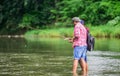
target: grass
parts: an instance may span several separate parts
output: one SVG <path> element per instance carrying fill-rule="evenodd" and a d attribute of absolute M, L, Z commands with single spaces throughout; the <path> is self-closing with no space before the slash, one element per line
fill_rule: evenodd
<path fill-rule="evenodd" d="M 68 36 L 72 36 L 73 34 L 73 28 L 55 28 L 51 29 L 42 29 L 29 31 L 25 33 L 25 37 L 59 37 Z"/>
<path fill-rule="evenodd" d="M 107 37 L 108 38 L 113 37 L 120 38 L 120 26 L 112 26 L 102 25 L 104 26 L 100 26 L 90 27 L 91 34 L 96 37 Z"/>
<path fill-rule="evenodd" d="M 72 37 L 73 35 L 73 27 L 67 28 L 65 28 L 61 27 L 63 28 L 56 28 L 50 29 L 46 29 L 32 30 L 25 33 L 25 37 L 27 38 L 28 37 L 64 37 L 62 36 L 66 37 L 70 37 L 68 36 Z M 120 26 L 110 26 L 106 25 L 96 26 L 90 26 L 89 24 L 88 28 L 89 28 L 92 35 L 96 37 L 110 37 L 108 38 L 113 37 L 120 38 Z"/>

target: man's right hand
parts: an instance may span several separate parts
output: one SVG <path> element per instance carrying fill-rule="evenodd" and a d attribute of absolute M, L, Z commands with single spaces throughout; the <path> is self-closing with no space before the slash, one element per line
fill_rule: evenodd
<path fill-rule="evenodd" d="M 68 42 L 69 41 L 71 43 L 73 43 L 73 38 L 69 38 Z"/>

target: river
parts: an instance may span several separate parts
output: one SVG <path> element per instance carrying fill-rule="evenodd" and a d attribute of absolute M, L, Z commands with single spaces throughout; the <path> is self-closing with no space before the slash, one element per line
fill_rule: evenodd
<path fill-rule="evenodd" d="M 0 38 L 0 76 L 72 76 L 72 71 L 73 49 L 71 43 L 69 43 L 63 39 L 57 38 L 30 38 L 26 40 L 27 39 L 21 38 Z M 88 57 L 88 61 L 89 69 L 88 76 L 120 76 L 120 39 L 113 39 L 99 38 L 95 40 L 97 41 L 96 42 L 94 51 L 88 52 L 87 51 Z M 79 72 L 81 71 L 80 65 L 78 68 L 78 76 L 80 76 Z"/>

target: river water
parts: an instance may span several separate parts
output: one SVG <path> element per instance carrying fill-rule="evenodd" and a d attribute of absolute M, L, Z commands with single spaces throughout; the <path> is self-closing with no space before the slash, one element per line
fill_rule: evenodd
<path fill-rule="evenodd" d="M 59 38 L 32 38 L 25 40 L 27 39 L 21 38 L 0 38 L 0 76 L 72 76 L 72 70 L 73 50 L 71 46 L 71 44 L 64 40 Z M 91 52 L 87 52 L 88 56 L 88 61 L 89 69 L 88 76 L 120 76 L 120 39 L 96 39 L 95 50 Z M 81 69 L 79 65 L 78 70 L 78 76 L 82 76 L 80 74 Z"/>

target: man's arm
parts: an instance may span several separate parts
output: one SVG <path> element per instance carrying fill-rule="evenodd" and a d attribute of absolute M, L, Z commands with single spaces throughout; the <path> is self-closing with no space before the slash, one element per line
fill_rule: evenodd
<path fill-rule="evenodd" d="M 75 26 L 74 31 L 74 36 L 75 37 L 71 38 L 68 39 L 70 43 L 73 43 L 76 39 L 77 41 L 80 36 L 80 26 Z"/>

